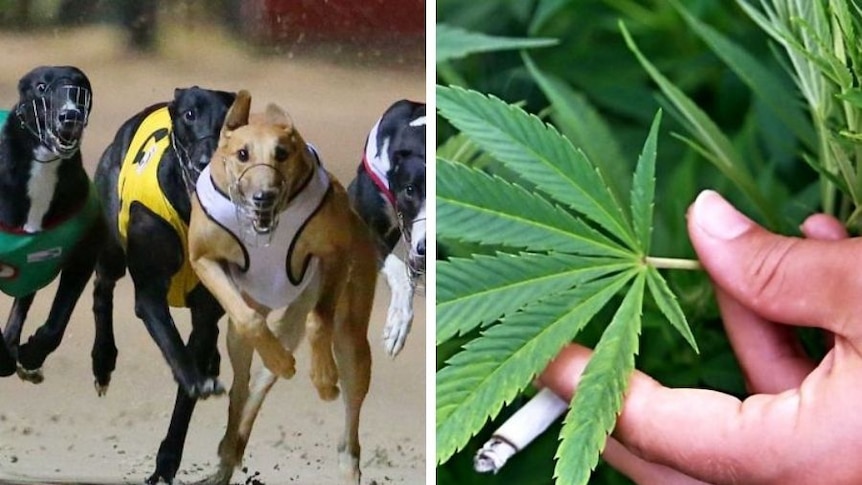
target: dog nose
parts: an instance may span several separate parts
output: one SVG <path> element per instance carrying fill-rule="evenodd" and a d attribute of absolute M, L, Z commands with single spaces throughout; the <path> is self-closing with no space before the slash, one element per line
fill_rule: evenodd
<path fill-rule="evenodd" d="M 252 199 L 256 206 L 263 207 L 270 206 L 274 204 L 278 195 L 277 191 L 273 190 L 262 190 L 253 194 Z"/>
<path fill-rule="evenodd" d="M 69 123 L 78 122 L 82 121 L 83 116 L 81 111 L 77 109 L 64 109 L 59 114 L 59 121 L 62 123 Z"/>
<path fill-rule="evenodd" d="M 59 122 L 59 133 L 60 137 L 66 140 L 70 140 L 81 136 L 84 126 L 84 116 L 83 112 L 77 109 L 65 109 L 59 112 L 57 121 Z"/>
<path fill-rule="evenodd" d="M 424 239 L 418 243 L 417 248 L 417 254 L 422 257 L 425 257 L 426 251 L 425 246 L 426 248 L 426 243 Z"/>

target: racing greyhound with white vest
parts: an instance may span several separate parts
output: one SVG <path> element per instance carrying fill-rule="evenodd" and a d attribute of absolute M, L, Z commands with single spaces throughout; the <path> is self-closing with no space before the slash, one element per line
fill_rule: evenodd
<path fill-rule="evenodd" d="M 390 356 L 396 356 L 403 347 L 413 319 L 413 298 L 418 281 L 425 270 L 426 220 L 426 168 L 425 145 L 426 109 L 424 104 L 401 99 L 388 108 L 369 133 L 364 153 L 355 178 L 347 189 L 353 206 L 374 233 L 381 268 L 392 294 L 383 336 L 385 349 Z M 402 238 L 408 248 L 407 265 L 391 252 Z"/>
<path fill-rule="evenodd" d="M 194 270 L 229 316 L 228 350 L 234 373 L 226 432 L 219 446 L 220 466 L 209 483 L 227 484 L 241 460 L 256 416 L 265 397 L 279 376 L 289 378 L 295 374 L 294 352 L 307 331 L 311 349 L 311 379 L 322 399 L 333 400 L 340 394 L 337 384 L 340 377 L 346 414 L 345 430 L 339 445 L 339 464 L 347 484 L 360 483 L 358 426 L 361 406 L 370 384 L 371 360 L 367 331 L 374 295 L 377 269 L 374 243 L 365 225 L 352 209 L 343 186 L 323 167 L 314 149 L 306 143 L 282 108 L 270 103 L 263 115 L 249 116 L 251 97 L 247 91 L 240 91 L 224 122 L 217 151 L 198 179 L 189 229 L 189 254 Z M 255 350 L 264 362 L 252 378 L 249 370 Z"/>
<path fill-rule="evenodd" d="M 91 83 L 80 69 L 70 66 L 44 66 L 33 69 L 18 82 L 19 100 L 10 113 L 0 133 L 0 291 L 15 298 L 4 332 L 0 336 L 0 376 L 7 376 L 17 371 L 22 379 L 36 383 L 43 381 L 41 367 L 48 354 L 59 346 L 75 305 L 92 273 L 105 231 L 96 191 L 83 167 L 80 146 L 92 105 Z M 24 344 L 20 344 L 22 327 L 37 291 L 52 282 L 59 273 L 60 281 L 47 320 Z"/>

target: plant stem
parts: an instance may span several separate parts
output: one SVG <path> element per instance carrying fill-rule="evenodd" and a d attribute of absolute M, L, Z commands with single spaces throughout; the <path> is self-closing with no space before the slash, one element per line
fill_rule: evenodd
<path fill-rule="evenodd" d="M 652 257 L 648 256 L 644 258 L 644 262 L 658 269 L 669 269 L 692 270 L 703 270 L 702 266 L 698 260 L 688 259 L 674 258 Z"/>

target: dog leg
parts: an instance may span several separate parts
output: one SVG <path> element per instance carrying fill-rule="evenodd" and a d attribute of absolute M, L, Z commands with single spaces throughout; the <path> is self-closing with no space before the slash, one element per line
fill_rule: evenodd
<path fill-rule="evenodd" d="M 359 485 L 361 476 L 359 465 L 360 449 L 358 430 L 361 407 L 370 385 L 371 365 L 371 355 L 367 337 L 367 331 L 373 300 L 375 270 L 368 267 L 365 271 L 357 270 L 353 274 L 371 274 L 369 281 L 349 281 L 337 304 L 335 315 L 334 348 L 337 365 L 342 378 L 343 398 L 345 409 L 345 427 L 343 436 L 338 446 L 339 456 L 339 465 L 346 484 Z"/>
<path fill-rule="evenodd" d="M 202 257 L 196 259 L 192 256 L 191 263 L 202 282 L 213 294 L 235 324 L 238 335 L 247 340 L 251 341 L 261 357 L 265 366 L 281 377 L 289 379 L 295 374 L 295 359 L 291 352 L 284 347 L 268 326 L 262 312 L 250 307 L 236 288 L 220 263 L 214 260 Z"/>
<path fill-rule="evenodd" d="M 6 377 L 12 375 L 16 370 L 16 361 L 8 347 L 1 331 L 0 333 L 0 377 Z"/>
<path fill-rule="evenodd" d="M 217 342 L 218 336 L 217 323 L 222 314 L 221 308 L 203 288 L 199 286 L 189 295 L 189 303 L 192 316 L 192 330 L 189 336 L 187 347 L 195 361 L 198 371 L 210 377 L 215 387 L 214 394 L 222 394 L 225 389 L 216 379 L 219 369 L 213 369 L 214 361 L 218 360 Z M 155 484 L 162 480 L 168 483 L 172 482 L 179 468 L 182 458 L 188 427 L 198 399 L 189 396 L 179 385 L 168 431 L 159 448 L 156 460 L 156 470 L 147 480 L 147 484 Z"/>
<path fill-rule="evenodd" d="M 338 397 L 339 393 L 338 382 L 338 370 L 333 356 L 332 343 L 333 322 L 331 315 L 323 315 L 315 311 L 309 318 L 306 325 L 311 351 L 311 370 L 310 377 L 318 392 L 320 398 L 325 401 L 331 401 Z"/>
<path fill-rule="evenodd" d="M 17 349 L 19 345 L 23 324 L 34 300 L 35 293 L 14 300 L 5 328 L 4 333 L 5 339 L 14 358 L 17 353 Z"/>
<path fill-rule="evenodd" d="M 107 245 L 97 261 L 93 293 L 93 310 L 95 325 L 95 334 L 93 346 L 91 352 L 92 370 L 95 381 L 95 388 L 98 396 L 104 396 L 108 389 L 112 372 L 115 370 L 118 352 L 116 347 L 113 329 L 113 295 L 116 281 L 123 277 L 126 268 L 122 250 L 117 243 L 112 242 Z"/>
<path fill-rule="evenodd" d="M 20 365 L 19 376 L 24 380 L 39 384 L 43 379 L 41 368 L 47 356 L 59 346 L 68 324 L 73 310 L 81 294 L 93 271 L 97 250 L 84 254 L 75 254 L 69 259 L 73 262 L 62 271 L 59 285 L 46 322 L 29 338 L 27 342 L 19 347 L 18 360 Z M 85 240 L 82 244 L 93 244 Z"/>
<path fill-rule="evenodd" d="M 239 429 L 242 413 L 249 396 L 250 369 L 254 352 L 253 345 L 238 335 L 233 321 L 229 319 L 227 335 L 227 349 L 233 371 L 233 379 L 229 395 L 228 421 L 225 433 L 218 447 L 220 462 L 217 472 L 201 483 L 212 485 L 228 484 L 235 468 L 241 460 L 241 455 L 237 456 L 237 449 L 244 449 L 244 445 L 239 444 Z"/>
<path fill-rule="evenodd" d="M 218 449 L 220 460 L 219 470 L 205 482 L 214 485 L 227 485 L 236 467 L 240 465 L 255 420 L 265 397 L 278 378 L 267 367 L 260 367 L 252 380 L 250 372 L 254 348 L 244 337 L 240 336 L 235 324 L 231 321 L 228 330 L 228 350 L 234 372 L 234 378 L 231 389 L 227 429 Z"/>
<path fill-rule="evenodd" d="M 35 293 L 14 300 L 12 308 L 9 315 L 5 329 L 5 342 L 0 350 L 0 376 L 8 376 L 17 371 L 22 372 L 18 367 L 17 360 L 17 354 L 22 327 L 34 299 Z"/>
<path fill-rule="evenodd" d="M 396 255 L 390 254 L 386 258 L 382 270 L 391 292 L 391 298 L 383 334 L 384 348 L 391 357 L 395 357 L 402 349 L 412 325 L 414 315 L 413 310 L 413 300 L 415 288 L 408 277 L 406 265 Z"/>
<path fill-rule="evenodd" d="M 93 345 L 91 352 L 92 371 L 94 376 L 94 385 L 98 396 L 104 396 L 107 392 L 110 382 L 111 374 L 115 369 L 118 352 L 115 341 L 113 329 L 113 293 L 116 281 L 98 275 L 94 281 L 93 300 L 93 309 L 95 324 L 95 333 Z"/>
<path fill-rule="evenodd" d="M 230 320 L 228 330 L 228 350 L 234 373 L 234 379 L 231 387 L 228 423 L 225 434 L 219 446 L 220 465 L 218 471 L 204 483 L 215 485 L 227 485 L 236 467 L 240 465 L 256 418 L 266 396 L 278 378 L 265 366 L 259 367 L 252 378 L 250 371 L 254 348 L 239 332 L 234 322 Z M 289 307 L 281 317 L 277 328 L 285 331 L 278 334 L 286 348 L 291 350 L 297 348 L 305 332 L 303 319 L 308 313 L 308 308 L 304 304 Z"/>
<path fill-rule="evenodd" d="M 137 316 L 143 320 L 148 331 L 159 347 L 164 357 L 170 366 L 176 381 L 189 397 L 196 398 L 207 398 L 218 390 L 220 386 L 215 379 L 203 375 L 197 368 L 184 344 L 172 318 L 166 300 L 166 294 L 167 285 L 147 284 L 136 281 L 135 286 L 135 311 Z"/>

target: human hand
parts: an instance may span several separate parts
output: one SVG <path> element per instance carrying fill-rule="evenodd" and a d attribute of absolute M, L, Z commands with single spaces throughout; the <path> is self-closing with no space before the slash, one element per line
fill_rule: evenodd
<path fill-rule="evenodd" d="M 862 260 L 862 239 L 848 239 L 842 225 L 830 216 L 811 216 L 801 227 L 808 240 L 771 234 L 732 208 L 720 195 L 706 190 L 691 206 L 688 217 L 689 235 L 700 260 L 713 281 L 728 337 L 739 361 L 751 396 L 744 400 L 710 390 L 666 388 L 639 371 L 633 374 L 617 425 L 604 451 L 605 460 L 640 484 L 744 483 L 785 484 L 862 484 L 862 464 L 856 447 L 862 440 L 862 414 L 856 411 L 862 402 L 862 334 L 862 276 L 855 262 Z M 540 383 L 569 400 L 592 352 L 574 343 L 563 350 L 540 376 Z M 807 358 L 791 326 L 809 326 L 823 329 L 835 336 L 832 348 L 819 364 Z"/>

